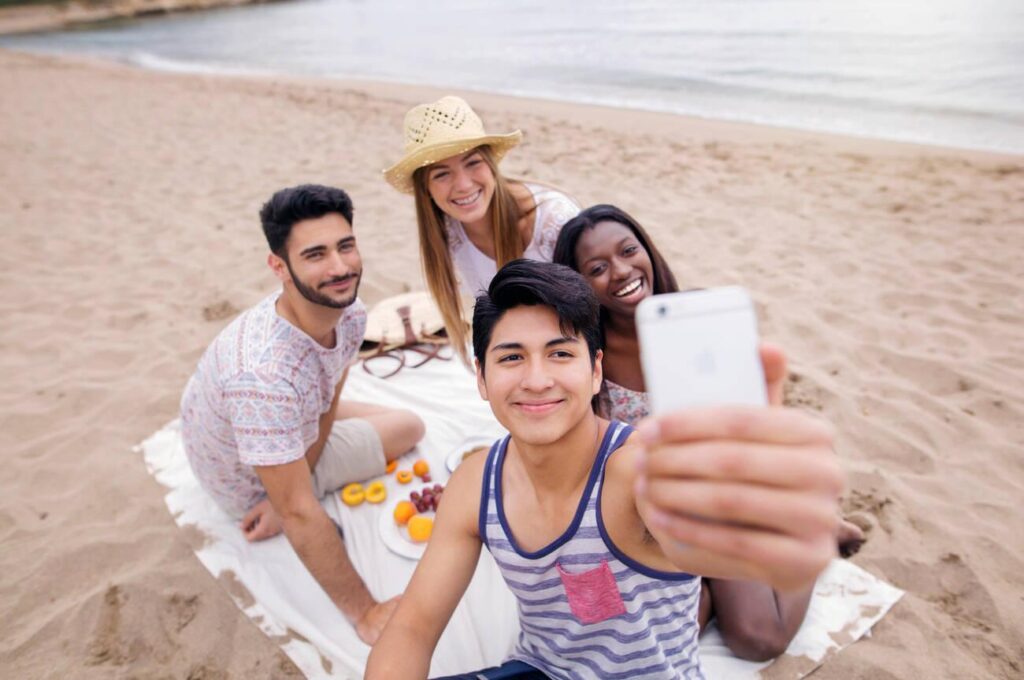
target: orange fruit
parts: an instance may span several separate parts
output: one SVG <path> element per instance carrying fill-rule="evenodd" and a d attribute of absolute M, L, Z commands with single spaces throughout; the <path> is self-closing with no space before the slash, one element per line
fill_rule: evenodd
<path fill-rule="evenodd" d="M 428 541 L 432 533 L 433 519 L 418 514 L 411 517 L 408 521 L 407 526 L 410 538 L 413 542 L 424 542 Z"/>
<path fill-rule="evenodd" d="M 422 477 L 425 475 L 429 474 L 429 466 L 426 461 L 421 459 L 416 461 L 413 466 L 413 473 L 417 476 Z"/>
<path fill-rule="evenodd" d="M 399 470 L 396 475 L 396 479 L 399 483 L 403 484 L 407 484 L 411 482 L 413 478 L 413 473 L 408 470 Z"/>
<path fill-rule="evenodd" d="M 382 502 L 386 499 L 387 495 L 386 489 L 383 482 L 377 481 L 368 485 L 365 492 L 365 495 L 367 502 L 376 504 Z"/>
<path fill-rule="evenodd" d="M 364 502 L 366 497 L 364 489 L 362 485 L 358 483 L 353 483 L 344 487 L 340 493 L 342 501 L 349 506 L 356 506 Z"/>
<path fill-rule="evenodd" d="M 406 525 L 413 516 L 417 514 L 417 510 L 411 501 L 403 500 L 396 505 L 393 515 L 395 520 L 398 525 Z"/>
<path fill-rule="evenodd" d="M 386 474 L 390 474 L 394 472 L 398 464 L 396 460 L 391 460 L 386 465 Z"/>

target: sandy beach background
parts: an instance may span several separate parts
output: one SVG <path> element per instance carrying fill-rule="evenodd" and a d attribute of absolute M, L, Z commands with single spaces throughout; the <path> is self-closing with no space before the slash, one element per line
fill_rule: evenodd
<path fill-rule="evenodd" d="M 176 528 L 133 446 L 177 415 L 179 395 L 205 346 L 232 316 L 273 289 L 256 213 L 275 189 L 305 181 L 340 185 L 352 193 L 365 272 L 362 296 L 367 302 L 422 285 L 415 247 L 413 205 L 382 182 L 378 172 L 399 154 L 401 117 L 409 106 L 447 92 L 398 85 L 165 74 L 104 63 L 0 52 L 0 316 L 0 428 L 4 450 L 0 500 L 0 675 L 15 678 L 278 678 L 298 674 L 285 656 L 245 617 L 191 553 L 190 538 Z M 820 412 L 839 430 L 838 449 L 851 478 L 844 508 L 870 535 L 855 562 L 909 592 L 867 639 L 851 646 L 817 673 L 821 678 L 1015 678 L 1024 673 L 1024 406 L 1024 158 L 886 143 L 603 108 L 466 93 L 491 129 L 523 128 L 526 142 L 504 162 L 505 172 L 556 183 L 585 203 L 616 202 L 646 224 L 684 285 L 745 284 L 758 302 L 764 336 L 788 349 L 794 371 L 788 392 L 791 403 Z"/>

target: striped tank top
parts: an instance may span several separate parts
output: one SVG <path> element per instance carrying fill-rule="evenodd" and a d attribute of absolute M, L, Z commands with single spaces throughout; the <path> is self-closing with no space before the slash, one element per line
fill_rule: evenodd
<path fill-rule="evenodd" d="M 528 552 L 519 547 L 509 528 L 502 504 L 502 473 L 509 437 L 493 444 L 484 469 L 479 532 L 517 600 L 521 632 L 511 658 L 526 662 L 555 679 L 626 678 L 704 678 L 699 662 L 697 613 L 700 588 L 700 577 L 678 572 L 664 572 L 642 565 L 621 552 L 606 532 L 599 508 L 607 458 L 625 442 L 633 428 L 613 420 L 604 436 L 572 523 L 560 537 L 539 551 Z"/>

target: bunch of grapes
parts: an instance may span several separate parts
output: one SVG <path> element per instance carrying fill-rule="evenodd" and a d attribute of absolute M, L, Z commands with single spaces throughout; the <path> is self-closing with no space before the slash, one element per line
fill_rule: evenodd
<path fill-rule="evenodd" d="M 432 510 L 436 512 L 444 489 L 439 483 L 432 486 L 426 486 L 419 492 L 413 490 L 410 494 L 410 499 L 417 511 L 421 513 Z"/>

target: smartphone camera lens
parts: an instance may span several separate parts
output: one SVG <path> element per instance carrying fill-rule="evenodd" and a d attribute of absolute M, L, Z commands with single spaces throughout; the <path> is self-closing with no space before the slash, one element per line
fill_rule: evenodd
<path fill-rule="evenodd" d="M 664 305 L 660 305 L 658 309 L 658 314 L 663 317 L 667 315 L 668 310 L 666 306 Z"/>

